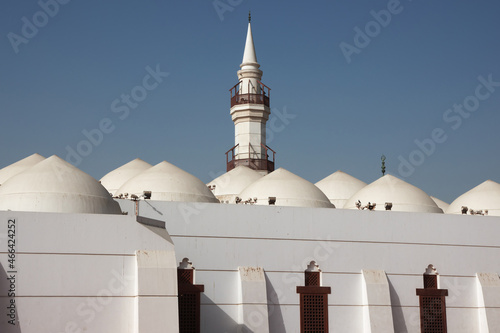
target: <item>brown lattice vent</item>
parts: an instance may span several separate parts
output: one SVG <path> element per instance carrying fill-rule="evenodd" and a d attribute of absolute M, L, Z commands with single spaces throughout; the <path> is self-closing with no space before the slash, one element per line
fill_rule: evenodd
<path fill-rule="evenodd" d="M 199 294 L 193 293 L 179 293 L 178 299 L 179 319 L 179 332 L 192 333 L 196 333 L 200 331 L 197 327 L 199 319 Z"/>
<path fill-rule="evenodd" d="M 427 289 L 436 289 L 438 288 L 437 281 L 437 275 L 429 275 L 425 274 L 423 275 L 424 279 L 424 288 Z"/>
<path fill-rule="evenodd" d="M 301 311 L 302 315 L 301 326 L 301 332 L 307 333 L 320 332 L 328 332 L 328 313 L 327 294 L 301 294 Z"/>
<path fill-rule="evenodd" d="M 200 307 L 201 309 L 200 295 L 204 290 L 204 285 L 194 285 L 194 270 L 190 262 L 185 258 L 181 264 L 190 268 L 178 268 L 177 272 L 178 284 L 178 301 L 179 323 L 179 333 L 200 333 Z"/>
<path fill-rule="evenodd" d="M 331 287 L 321 287 L 321 272 L 316 262 L 312 261 L 308 266 L 305 272 L 305 286 L 297 286 L 297 291 L 300 295 L 300 321 L 301 333 L 311 333 L 328 332 L 328 296 L 331 292 Z"/>
<path fill-rule="evenodd" d="M 420 325 L 422 333 L 447 333 L 446 312 L 446 304 L 445 297 L 448 296 L 448 289 L 438 289 L 438 274 L 435 268 L 431 265 L 429 265 L 423 277 L 424 289 L 416 289 L 416 293 L 419 297 L 420 313 Z"/>
<path fill-rule="evenodd" d="M 305 271 L 305 286 L 320 286 L 320 272 L 317 272 Z"/>
<path fill-rule="evenodd" d="M 194 270 L 192 269 L 178 269 L 178 284 L 193 284 L 194 282 Z"/>
<path fill-rule="evenodd" d="M 421 314 L 421 331 L 427 333 L 441 333 L 446 332 L 445 309 L 445 303 L 444 296 L 421 296 L 420 300 Z"/>

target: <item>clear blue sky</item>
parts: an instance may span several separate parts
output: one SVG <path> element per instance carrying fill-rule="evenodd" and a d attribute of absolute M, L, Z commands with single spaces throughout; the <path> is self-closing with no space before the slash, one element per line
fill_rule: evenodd
<path fill-rule="evenodd" d="M 51 0 L 45 8 L 51 15 L 38 13 L 43 8 L 35 1 L 4 0 L 0 5 L 1 54 L 0 89 L 1 130 L 0 168 L 36 152 L 47 157 L 54 154 L 66 159 L 68 146 L 76 150 L 80 142 L 86 139 L 82 131 L 96 129 L 104 118 L 110 120 L 103 126 L 109 131 L 77 167 L 98 179 L 111 170 L 137 157 L 154 164 L 167 160 L 207 182 L 226 169 L 224 152 L 234 144 L 234 128 L 229 113 L 229 89 L 237 82 L 236 73 L 242 58 L 246 32 L 248 10 L 252 9 L 252 25 L 258 59 L 264 72 L 263 82 L 272 88 L 271 99 L 274 115 L 285 110 L 296 118 L 284 121 L 277 119 L 270 146 L 278 152 L 276 164 L 314 182 L 340 169 L 368 183 L 380 177 L 380 156 L 385 153 L 388 172 L 403 179 L 448 202 L 488 178 L 500 182 L 500 87 L 480 85 L 479 76 L 500 83 L 500 2 L 488 1 L 393 1 L 299 1 L 209 0 L 176 1 L 72 0 L 56 9 Z M 125 116 L 122 94 L 141 93 L 147 65 L 154 70 L 159 63 L 160 71 L 169 73 L 157 86 L 153 80 L 146 83 L 152 90 Z M 356 27 L 371 35 L 369 44 L 359 36 L 357 49 L 347 62 L 340 45 L 355 47 Z M 400 172 L 400 157 L 415 165 L 413 172 Z M 466 102 L 472 111 L 446 111 Z M 380 13 L 383 26 L 375 21 L 371 11 Z M 379 11 L 389 8 L 392 12 L 390 21 Z M 414 140 L 428 143 L 423 149 L 418 147 Z M 437 137 L 432 139 L 432 131 L 439 128 Z"/>

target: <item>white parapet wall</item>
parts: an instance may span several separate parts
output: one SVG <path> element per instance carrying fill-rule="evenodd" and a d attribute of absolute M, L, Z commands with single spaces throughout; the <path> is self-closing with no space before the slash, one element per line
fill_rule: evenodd
<path fill-rule="evenodd" d="M 173 244 L 162 223 L 141 219 L 143 223 L 138 223 L 135 216 L 83 214 L 0 212 L 0 327 L 0 333 L 64 333 L 85 332 L 100 333 L 119 332 L 124 333 L 177 332 L 177 310 L 176 267 Z M 157 322 L 160 329 L 150 327 L 152 322 Z"/>
<path fill-rule="evenodd" d="M 383 288 L 385 297 L 389 288 L 392 319 L 388 310 L 381 320 L 385 323 L 392 321 L 394 332 L 420 333 L 419 299 L 416 293 L 416 288 L 423 288 L 423 271 L 431 263 L 440 271 L 440 288 L 449 290 L 446 299 L 448 332 L 479 332 L 476 272 L 500 272 L 500 246 L 497 239 L 500 232 L 500 218 L 488 216 L 469 216 L 441 214 L 346 210 L 335 209 L 182 203 L 151 201 L 140 203 L 140 215 L 163 220 L 176 248 L 177 262 L 187 256 L 197 268 L 197 282 L 206 286 L 201 299 L 202 332 L 233 332 L 239 326 L 239 310 L 240 266 L 262 267 L 266 281 L 269 332 L 297 332 L 300 328 L 300 305 L 296 287 L 304 285 L 304 271 L 312 260 L 316 261 L 322 269 L 322 286 L 332 287 L 328 298 L 329 332 L 365 332 L 364 313 L 366 301 L 363 295 L 363 270 L 372 268 L 385 271 L 388 284 Z"/>

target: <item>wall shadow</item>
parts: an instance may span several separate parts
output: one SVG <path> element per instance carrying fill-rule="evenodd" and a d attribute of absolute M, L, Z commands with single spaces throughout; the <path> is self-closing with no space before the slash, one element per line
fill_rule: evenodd
<path fill-rule="evenodd" d="M 285 327 L 280 305 L 279 297 L 274 287 L 268 278 L 267 274 L 265 274 L 266 285 L 268 306 L 269 330 L 271 332 L 285 332 Z"/>
<path fill-rule="evenodd" d="M 204 333 L 220 332 L 221 333 L 253 333 L 253 331 L 246 326 L 238 323 L 202 292 L 200 300 L 201 304 L 200 314 L 201 318 L 201 332 Z"/>
<path fill-rule="evenodd" d="M 390 280 L 391 279 L 387 279 L 389 284 L 392 313 L 393 318 L 394 332 L 403 333 L 408 331 L 406 324 L 399 297 L 394 288 Z"/>

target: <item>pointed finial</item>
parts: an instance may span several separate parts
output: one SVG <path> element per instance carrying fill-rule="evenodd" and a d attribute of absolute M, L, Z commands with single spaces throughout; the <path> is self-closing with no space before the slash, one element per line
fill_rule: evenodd
<path fill-rule="evenodd" d="M 385 169 L 386 171 L 385 162 L 386 158 L 385 155 L 382 155 L 381 157 L 382 165 L 381 169 L 383 177 L 385 174 Z"/>
<path fill-rule="evenodd" d="M 249 9 L 249 13 L 248 20 L 250 24 L 251 21 L 251 12 Z"/>

